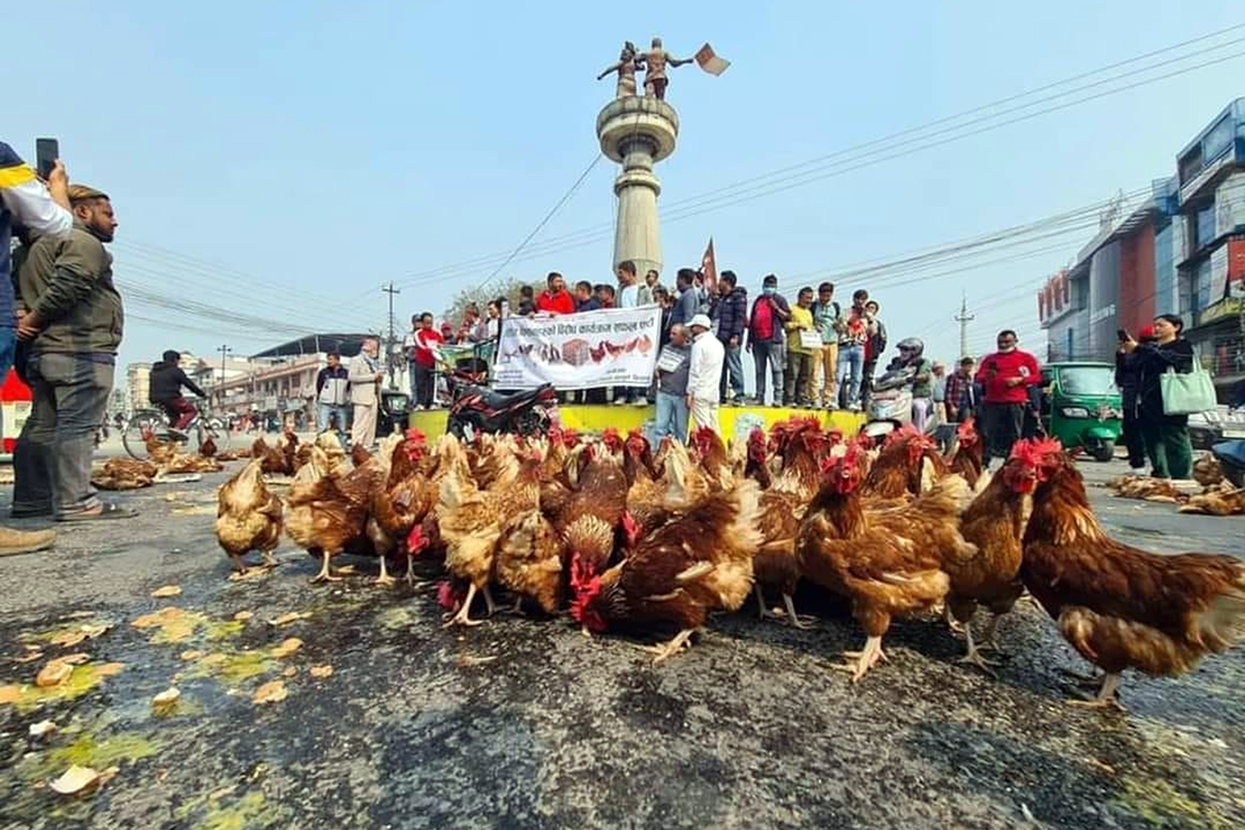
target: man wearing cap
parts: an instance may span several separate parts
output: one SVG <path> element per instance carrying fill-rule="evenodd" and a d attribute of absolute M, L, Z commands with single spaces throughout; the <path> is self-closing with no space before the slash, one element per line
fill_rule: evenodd
<path fill-rule="evenodd" d="M 99 499 L 90 481 L 96 426 L 103 420 L 113 384 L 116 355 L 123 331 L 123 302 L 112 280 L 112 258 L 103 244 L 112 241 L 118 224 L 108 195 L 85 185 L 71 185 L 68 194 L 74 214 L 74 228 L 67 238 L 42 237 L 32 245 L 20 269 L 18 285 L 24 312 L 18 320 L 18 337 L 32 345 L 28 376 L 34 400 L 15 453 L 14 516 L 53 516 L 59 522 L 130 518 L 136 513 Z"/>
<path fill-rule="evenodd" d="M 724 347 L 711 331 L 712 323 L 706 314 L 696 314 L 691 318 L 689 326 L 693 339 L 691 350 L 687 386 L 687 403 L 692 417 L 698 427 L 707 426 L 719 433 L 718 413 L 720 398 L 720 381 L 724 357 Z"/>
<path fill-rule="evenodd" d="M 45 185 L 8 144 L 0 142 L 0 383 L 6 378 L 15 358 L 16 334 L 15 299 L 11 277 L 10 240 L 15 224 L 32 238 L 43 236 L 64 238 L 73 231 L 73 219 L 69 206 L 67 177 L 63 165 L 57 159 Z M 55 541 L 56 534 L 49 530 L 26 532 L 0 526 L 0 555 L 27 553 L 49 548 Z"/>

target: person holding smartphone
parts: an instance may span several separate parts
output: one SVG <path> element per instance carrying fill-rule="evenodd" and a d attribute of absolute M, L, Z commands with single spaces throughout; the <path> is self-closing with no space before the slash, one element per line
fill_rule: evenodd
<path fill-rule="evenodd" d="M 1130 351 L 1126 346 L 1133 339 L 1126 330 L 1120 329 L 1118 333 L 1120 343 L 1116 356 L 1115 383 L 1121 392 L 1123 412 L 1122 433 L 1127 451 L 1130 467 L 1136 470 L 1143 469 L 1148 461 L 1140 419 L 1138 390 L 1140 379 L 1139 359 L 1134 350 Z M 1153 343 L 1153 326 L 1147 324 L 1139 331 L 1139 342 Z"/>
<path fill-rule="evenodd" d="M 11 274 L 10 244 L 14 224 L 18 224 L 33 237 L 44 236 L 63 238 L 69 235 L 74 227 L 68 194 L 68 178 L 63 164 L 56 159 L 44 184 L 8 144 L 0 141 L 0 383 L 6 379 L 15 358 L 17 335 L 15 308 L 16 301 Z M 52 547 L 57 535 L 51 530 L 28 532 L 0 526 L 0 556 L 32 552 Z"/>

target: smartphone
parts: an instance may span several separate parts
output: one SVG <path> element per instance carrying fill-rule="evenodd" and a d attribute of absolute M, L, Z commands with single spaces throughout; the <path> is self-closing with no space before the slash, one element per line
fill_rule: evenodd
<path fill-rule="evenodd" d="M 1122 329 L 1117 329 L 1117 336 L 1120 342 L 1126 342 L 1131 339 L 1130 335 L 1126 330 L 1121 328 Z"/>
<path fill-rule="evenodd" d="M 36 169 L 38 174 L 42 179 L 46 180 L 54 166 L 55 162 L 59 157 L 59 149 L 58 140 L 54 138 L 36 138 Z"/>

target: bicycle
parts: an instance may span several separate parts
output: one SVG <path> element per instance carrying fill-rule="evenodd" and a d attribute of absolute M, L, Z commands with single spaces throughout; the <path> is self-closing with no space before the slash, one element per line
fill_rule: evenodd
<path fill-rule="evenodd" d="M 122 426 L 122 441 L 128 454 L 138 460 L 147 460 L 147 449 L 144 432 L 150 430 L 159 441 L 166 443 L 174 442 L 186 444 L 184 450 L 191 450 L 191 437 L 195 439 L 194 452 L 200 451 L 206 440 L 210 438 L 219 453 L 226 451 L 230 444 L 230 432 L 224 419 L 199 410 L 187 426 L 181 430 L 174 430 L 168 414 L 161 410 L 146 409 L 134 411 Z"/>

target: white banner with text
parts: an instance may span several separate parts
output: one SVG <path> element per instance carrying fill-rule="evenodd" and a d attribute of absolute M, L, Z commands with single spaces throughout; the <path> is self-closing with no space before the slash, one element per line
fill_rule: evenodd
<path fill-rule="evenodd" d="M 636 308 L 599 310 L 577 314 L 532 318 L 510 317 L 503 322 L 493 373 L 492 387 L 496 389 L 530 389 L 549 382 L 561 391 L 612 386 L 647 387 L 652 380 L 660 336 L 661 308 L 651 305 Z"/>

